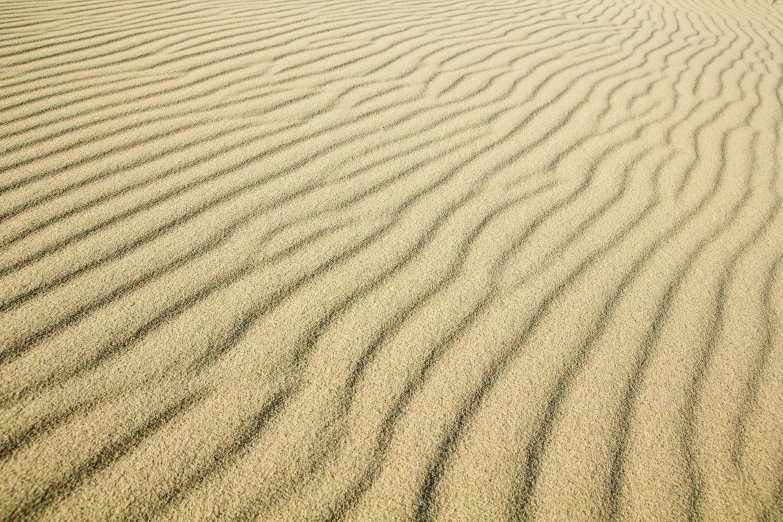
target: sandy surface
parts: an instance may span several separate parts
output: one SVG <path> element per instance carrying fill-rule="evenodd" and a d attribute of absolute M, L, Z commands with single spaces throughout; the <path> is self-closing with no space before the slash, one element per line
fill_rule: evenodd
<path fill-rule="evenodd" d="M 0 16 L 0 519 L 323 520 L 783 520 L 783 7 L 764 0 L 362 0 L 50 0 L 1 0 Z"/>

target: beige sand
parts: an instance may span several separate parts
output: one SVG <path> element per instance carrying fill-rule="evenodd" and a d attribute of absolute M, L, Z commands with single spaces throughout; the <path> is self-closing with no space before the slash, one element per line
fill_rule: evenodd
<path fill-rule="evenodd" d="M 766 0 L 180 0 L 2 0 L 0 12 L 0 520 L 327 520 L 783 520 L 783 8 Z"/>

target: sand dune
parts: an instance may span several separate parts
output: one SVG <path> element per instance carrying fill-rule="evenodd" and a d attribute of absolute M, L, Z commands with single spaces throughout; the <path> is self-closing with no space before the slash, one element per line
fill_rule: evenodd
<path fill-rule="evenodd" d="M 783 520 L 783 7 L 765 0 L 535 0 L 288 0 L 256 2 L 245 0 L 3 0 L 0 11 L 0 520 L 327 520 Z"/>

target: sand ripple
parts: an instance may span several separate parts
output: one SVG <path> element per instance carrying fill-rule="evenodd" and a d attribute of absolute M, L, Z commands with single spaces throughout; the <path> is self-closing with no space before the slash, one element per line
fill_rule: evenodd
<path fill-rule="evenodd" d="M 215 519 L 316 520 L 783 520 L 783 10 L 767 0 L 536 1 L 486 0 L 306 1 L 174 0 L 0 1 L 0 520 Z"/>

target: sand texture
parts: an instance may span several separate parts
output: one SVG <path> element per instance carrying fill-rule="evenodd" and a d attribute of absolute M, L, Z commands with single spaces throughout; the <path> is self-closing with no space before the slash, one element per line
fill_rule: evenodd
<path fill-rule="evenodd" d="M 782 521 L 783 513 L 783 5 L 764 0 L 0 0 L 0 520 L 298 520 Z"/>

